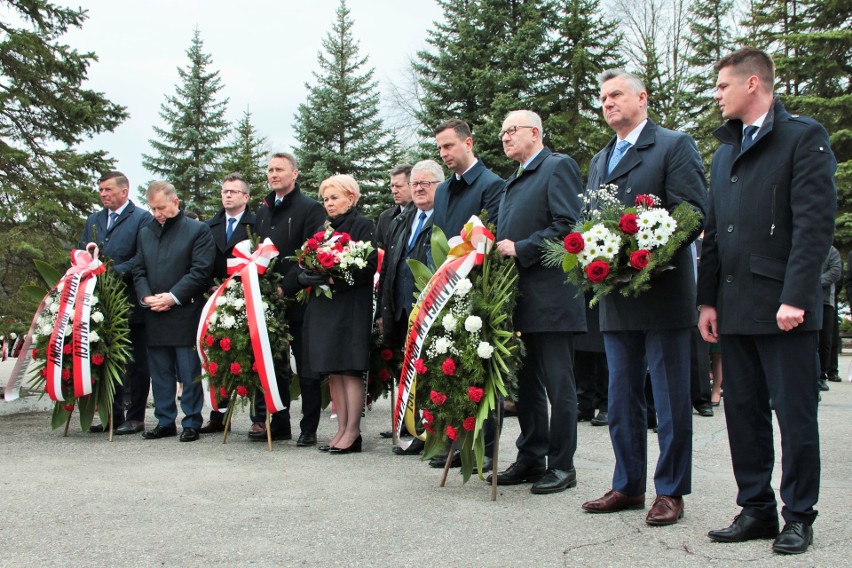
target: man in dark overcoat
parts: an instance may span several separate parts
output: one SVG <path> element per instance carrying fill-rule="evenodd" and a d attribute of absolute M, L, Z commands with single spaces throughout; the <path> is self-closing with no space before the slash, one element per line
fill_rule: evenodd
<path fill-rule="evenodd" d="M 398 216 L 406 207 L 411 201 L 410 175 L 412 167 L 408 164 L 401 164 L 390 170 L 390 186 L 394 205 L 386 209 L 380 213 L 376 226 L 376 240 L 379 248 L 386 250 L 390 245 L 390 233 L 392 220 Z"/>
<path fill-rule="evenodd" d="M 210 290 L 215 290 L 215 280 L 221 281 L 228 277 L 227 266 L 227 260 L 233 256 L 233 249 L 236 244 L 249 238 L 248 230 L 253 230 L 255 222 L 255 215 L 246 207 L 250 197 L 250 188 L 242 175 L 236 172 L 227 175 L 223 180 L 221 188 L 221 199 L 223 207 L 210 219 L 206 223 L 210 228 L 216 248 L 213 274 L 214 284 Z M 200 433 L 204 434 L 224 431 L 223 417 L 229 403 L 228 399 L 223 399 L 218 402 L 219 411 L 211 410 L 209 421 L 200 429 Z"/>
<path fill-rule="evenodd" d="M 157 427 L 142 434 L 147 439 L 157 439 L 176 435 L 175 421 L 177 416 L 175 399 L 177 382 L 182 383 L 181 408 L 183 412 L 181 442 L 197 441 L 202 421 L 203 394 L 201 384 L 196 380 L 201 374 L 200 362 L 196 348 L 196 334 L 207 291 L 210 285 L 215 254 L 215 247 L 209 227 L 204 223 L 188 218 L 179 208 L 179 201 L 174 186 L 164 181 L 155 181 L 149 186 L 146 196 L 155 219 L 140 231 L 138 242 L 138 258 L 133 270 L 135 286 L 141 305 L 147 309 L 146 316 L 149 361 Z"/>
<path fill-rule="evenodd" d="M 675 255 L 671 263 L 673 268 L 653 277 L 650 290 L 637 297 L 624 297 L 617 290 L 601 300 L 600 319 L 609 369 L 608 412 L 610 435 L 616 460 L 611 489 L 601 498 L 582 504 L 586 512 L 605 513 L 644 507 L 647 471 L 647 412 L 644 392 L 647 368 L 657 411 L 660 453 L 654 477 L 656 498 L 645 519 L 649 525 L 674 525 L 683 515 L 683 496 L 691 492 L 692 415 L 690 381 L 691 329 L 698 320 L 694 304 L 696 288 L 692 242 L 700 232 L 700 226 Z M 691 204 L 703 217 L 706 199 L 706 183 L 701 159 L 694 141 L 687 135 L 660 127 L 648 119 L 648 96 L 643 83 L 635 76 L 619 69 L 603 71 L 600 78 L 601 96 L 604 117 L 616 135 L 591 161 L 587 188 L 596 189 L 605 184 L 618 185 L 618 198 L 626 206 L 633 206 L 637 195 L 651 195 L 659 198 L 660 205 L 670 211 L 683 202 Z"/>
<path fill-rule="evenodd" d="M 294 255 L 307 239 L 321 229 L 326 217 L 324 209 L 318 201 L 302 193 L 297 180 L 299 173 L 295 156 L 288 153 L 274 153 L 268 163 L 267 180 L 271 191 L 263 201 L 256 214 L 256 232 L 261 239 L 270 238 L 279 251 L 274 269 L 285 276 L 282 282 L 282 293 L 292 299 L 302 287 L 296 279 L 301 270 L 295 262 L 286 258 Z M 319 424 L 321 405 L 320 378 L 308 374 L 309 363 L 302 360 L 304 350 L 302 329 L 305 307 L 294 299 L 287 309 L 286 315 L 292 339 L 291 347 L 297 363 L 302 402 L 301 433 L 296 443 L 299 447 L 316 445 L 316 432 Z M 253 423 L 248 435 L 251 440 L 264 441 L 268 438 L 265 429 L 266 407 L 263 396 L 257 396 L 251 418 Z M 291 368 L 289 358 L 282 358 L 274 361 L 281 400 L 289 405 L 290 397 Z M 288 440 L 292 438 L 289 407 L 272 415 L 270 429 L 272 439 Z"/>
<path fill-rule="evenodd" d="M 144 312 L 139 305 L 133 281 L 132 270 L 136 261 L 137 237 L 142 227 L 153 220 L 151 214 L 135 205 L 129 198 L 129 181 L 125 175 L 118 171 L 105 172 L 98 182 L 99 192 L 103 209 L 89 216 L 77 248 L 84 249 L 89 242 L 95 242 L 99 247 L 100 255 L 113 261 L 112 268 L 124 281 L 128 299 L 132 307 L 129 318 L 130 336 L 133 359 L 122 378 L 122 384 L 116 384 L 113 412 L 116 436 L 144 431 L 144 421 L 150 387 L 150 382 Z M 130 388 L 130 406 L 125 415 L 125 391 Z M 104 425 L 98 424 L 90 426 L 90 432 L 104 432 Z"/>
<path fill-rule="evenodd" d="M 500 136 L 505 154 L 519 164 L 518 171 L 507 180 L 499 210 L 496 248 L 502 254 L 515 259 L 519 275 L 519 296 L 513 319 L 514 330 L 521 332 L 526 349 L 519 372 L 517 409 L 521 432 L 516 444 L 518 449 L 516 461 L 497 476 L 497 484 L 508 485 L 533 482 L 531 492 L 539 494 L 555 493 L 577 485 L 573 461 L 577 440 L 577 403 L 575 377 L 573 373 L 574 333 L 587 331 L 582 300 L 559 267 L 544 267 L 541 263 L 544 240 L 562 239 L 569 233 L 580 215 L 581 176 L 576 162 L 568 156 L 554 153 L 543 145 L 543 129 L 540 117 L 527 109 L 510 112 L 503 122 Z M 548 423 L 548 400 L 550 404 L 550 418 Z"/>
<path fill-rule="evenodd" d="M 773 551 L 790 554 L 806 552 L 812 541 L 820 474 L 819 435 L 817 421 L 818 334 L 822 324 L 821 265 L 832 244 L 836 203 L 834 175 L 837 166 L 825 129 L 811 118 L 790 114 L 773 94 L 774 64 L 767 54 L 749 46 L 725 56 L 715 66 L 718 73 L 715 98 L 727 123 L 714 132 L 721 143 L 713 158 L 711 173 L 711 200 L 699 273 L 699 328 L 706 342 L 721 342 L 723 352 L 724 404 L 733 468 L 738 487 L 737 504 L 743 509 L 728 528 L 709 532 L 712 539 L 726 543 L 774 537 Z M 782 469 L 780 488 L 785 526 L 778 535 L 777 503 L 771 480 L 774 462 L 773 409 L 781 433 Z"/>

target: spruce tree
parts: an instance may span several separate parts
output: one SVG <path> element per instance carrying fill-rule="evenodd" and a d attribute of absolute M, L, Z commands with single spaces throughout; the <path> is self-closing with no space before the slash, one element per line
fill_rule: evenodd
<path fill-rule="evenodd" d="M 171 182 L 175 187 L 186 209 L 195 211 L 203 218 L 207 218 L 220 208 L 218 185 L 221 164 L 226 149 L 223 143 L 228 132 L 229 122 L 224 118 L 228 100 L 217 100 L 217 95 L 222 88 L 219 70 L 211 71 L 212 57 L 204 52 L 200 32 L 196 28 L 189 48 L 186 52 L 189 62 L 188 68 L 177 68 L 180 79 L 174 95 L 169 95 L 161 106 L 160 115 L 166 127 L 153 126 L 156 138 L 149 140 L 154 153 L 150 155 L 143 155 L 143 166 L 155 175 Z"/>
<path fill-rule="evenodd" d="M 267 179 L 266 174 L 266 159 L 269 153 L 266 138 L 260 135 L 251 120 L 252 116 L 247 108 L 242 117 L 234 126 L 230 145 L 226 147 L 226 152 L 222 163 L 221 172 L 222 177 L 230 173 L 235 172 L 242 174 L 249 186 L 251 191 L 250 205 L 254 210 L 264 197 Z"/>
<path fill-rule="evenodd" d="M 322 41 L 323 50 L 318 55 L 319 72 L 314 74 L 315 84 L 305 84 L 308 90 L 307 101 L 299 106 L 294 123 L 298 145 L 294 151 L 299 160 L 300 179 L 303 190 L 313 196 L 324 178 L 334 174 L 350 174 L 359 182 L 362 196 L 358 206 L 364 214 L 376 220 L 382 209 L 384 187 L 388 168 L 385 158 L 387 151 L 388 137 L 379 114 L 378 83 L 373 79 L 374 69 L 365 69 L 368 58 L 359 54 L 359 44 L 352 35 L 353 22 L 345 0 L 340 1 L 332 29 Z"/>
<path fill-rule="evenodd" d="M 21 284 L 38 282 L 32 259 L 40 259 L 56 264 L 68 263 L 67 249 L 77 245 L 85 216 L 92 212 L 98 203 L 96 181 L 102 172 L 113 168 L 113 162 L 103 150 L 82 151 L 80 143 L 96 134 L 113 131 L 127 116 L 124 108 L 109 101 L 103 94 L 85 87 L 89 66 L 98 60 L 93 52 L 81 53 L 63 43 L 62 38 L 71 28 L 81 28 L 87 17 L 85 10 L 63 7 L 41 0 L 5 0 L 0 3 L 0 319 L 7 324 L 12 321 L 29 322 L 35 306 L 17 294 Z"/>

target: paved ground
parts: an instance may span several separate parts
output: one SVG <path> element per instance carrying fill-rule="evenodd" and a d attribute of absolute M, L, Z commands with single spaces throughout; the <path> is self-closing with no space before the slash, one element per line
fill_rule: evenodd
<path fill-rule="evenodd" d="M 501 488 L 496 503 L 489 500 L 489 486 L 475 478 L 465 486 L 454 469 L 445 488 L 438 488 L 440 473 L 414 458 L 394 456 L 378 432 L 387 428 L 390 404 L 381 400 L 367 416 L 363 454 L 331 456 L 287 442 L 275 442 L 273 453 L 244 437 L 250 423 L 246 413 L 239 414 L 227 446 L 216 435 L 188 445 L 173 439 L 146 441 L 139 436 L 118 437 L 110 444 L 105 436 L 80 433 L 78 424 L 67 438 L 50 429 L 46 405 L 29 399 L 0 405 L 0 567 L 50 566 L 477 566 L 848 566 L 851 498 L 852 382 L 832 383 L 821 404 L 822 488 L 814 545 L 807 554 L 791 558 L 772 554 L 769 540 L 730 545 L 713 543 L 705 536 L 708 529 L 726 527 L 737 512 L 723 412 L 719 408 L 714 418 L 694 417 L 694 493 L 686 499 L 686 518 L 674 527 L 652 528 L 645 524 L 643 510 L 610 515 L 583 514 L 579 504 L 604 492 L 610 487 L 613 459 L 607 429 L 580 423 L 576 463 L 579 485 L 558 495 L 535 496 L 524 486 Z M 518 420 L 508 418 L 499 450 L 503 467 L 513 458 Z M 320 427 L 320 439 L 328 439 L 336 427 L 326 411 Z M 654 434 L 650 434 L 650 480 L 656 455 Z M 843 376 L 849 375 L 850 357 L 843 357 Z M 776 488 L 781 464 L 776 460 Z M 9 373 L 4 363 L 0 376 Z"/>

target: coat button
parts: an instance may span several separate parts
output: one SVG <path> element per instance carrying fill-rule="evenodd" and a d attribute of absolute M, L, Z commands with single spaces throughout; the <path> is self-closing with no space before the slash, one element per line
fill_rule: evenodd
<path fill-rule="evenodd" d="M 738 177 L 735 175 L 731 177 L 730 180 L 732 183 L 736 183 L 738 181 Z"/>
<path fill-rule="evenodd" d="M 734 231 L 734 227 L 733 225 L 729 225 L 727 228 L 727 231 L 730 233 Z"/>
<path fill-rule="evenodd" d="M 626 193 L 629 194 L 632 192 L 632 188 L 628 187 L 626 190 Z"/>
<path fill-rule="evenodd" d="M 734 280 L 734 279 L 733 275 L 728 275 L 726 278 L 726 282 L 728 283 L 732 283 Z"/>
<path fill-rule="evenodd" d="M 275 229 L 275 225 L 273 225 L 269 228 L 272 229 L 274 230 Z"/>

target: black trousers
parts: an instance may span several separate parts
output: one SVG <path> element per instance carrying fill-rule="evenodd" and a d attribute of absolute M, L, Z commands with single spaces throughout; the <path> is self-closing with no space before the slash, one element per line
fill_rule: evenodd
<path fill-rule="evenodd" d="M 693 407 L 697 409 L 701 405 L 710 403 L 711 393 L 709 348 L 709 344 L 702 339 L 699 330 L 694 327 L 691 331 L 690 343 L 691 347 L 690 374 L 691 380 L 691 399 Z"/>
<path fill-rule="evenodd" d="M 129 327 L 131 344 L 134 360 L 122 378 L 123 384 L 116 387 L 113 411 L 115 425 L 119 425 L 126 420 L 144 422 L 151 384 L 145 325 L 144 323 L 131 323 Z M 129 406 L 125 414 L 125 397 L 129 390 Z"/>
<path fill-rule="evenodd" d="M 575 373 L 577 389 L 578 408 L 580 413 L 588 415 L 593 414 L 595 410 L 607 411 L 608 405 L 608 390 L 609 374 L 606 356 L 605 352 L 577 351 L 575 353 Z"/>
<path fill-rule="evenodd" d="M 822 328 L 819 333 L 819 341 L 818 348 L 820 367 L 820 378 L 826 379 L 831 369 L 831 363 L 832 347 L 834 336 L 834 324 L 836 319 L 834 307 L 823 304 L 823 321 Z"/>

